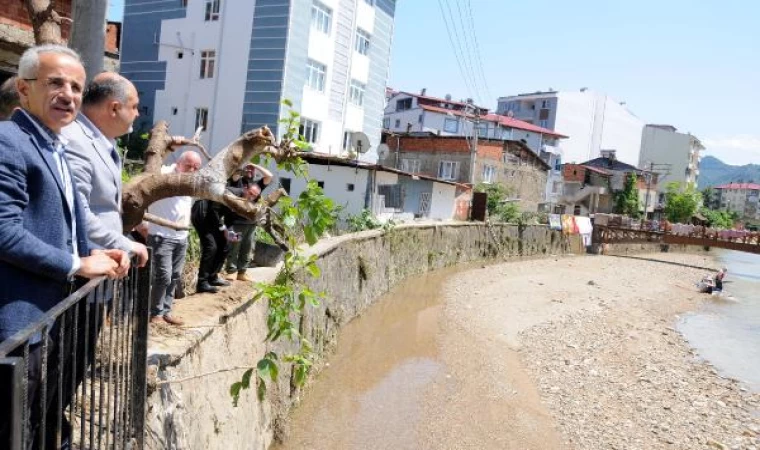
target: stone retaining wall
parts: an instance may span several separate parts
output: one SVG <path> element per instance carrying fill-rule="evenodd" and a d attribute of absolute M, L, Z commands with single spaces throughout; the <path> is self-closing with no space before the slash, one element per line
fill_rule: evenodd
<path fill-rule="evenodd" d="M 232 406 L 229 390 L 231 384 L 240 379 L 245 367 L 252 367 L 269 350 L 264 342 L 266 331 L 266 303 L 246 301 L 253 295 L 250 286 L 242 286 L 214 296 L 195 295 L 180 301 L 176 308 L 188 324 L 183 328 L 152 328 L 149 352 L 149 389 L 146 445 L 147 449 L 267 449 L 274 440 L 287 434 L 287 412 L 299 399 L 302 391 L 291 384 L 291 367 L 282 363 L 278 384 L 270 385 L 265 401 L 259 402 L 253 388 L 243 392 L 238 407 Z M 515 225 L 487 225 L 480 223 L 399 226 L 386 233 L 373 231 L 322 240 L 309 251 L 318 254 L 322 277 L 309 282 L 314 291 L 325 291 L 328 300 L 320 307 L 309 310 L 301 325 L 302 333 L 313 343 L 317 356 L 315 367 L 318 371 L 330 349 L 336 345 L 338 332 L 342 326 L 365 311 L 373 302 L 405 278 L 451 265 L 481 260 L 566 254 L 578 247 L 576 236 L 568 237 L 542 226 L 520 228 Z M 257 281 L 271 281 L 277 273 L 272 269 L 256 269 L 251 272 Z"/>

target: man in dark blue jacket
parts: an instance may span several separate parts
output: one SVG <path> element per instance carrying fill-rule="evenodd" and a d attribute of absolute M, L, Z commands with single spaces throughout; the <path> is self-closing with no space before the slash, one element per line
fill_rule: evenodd
<path fill-rule="evenodd" d="M 90 278 L 104 275 L 113 278 L 123 276 L 129 266 L 126 254 L 119 250 L 106 250 L 89 253 L 82 206 L 77 199 L 75 182 L 70 174 L 64 152 L 66 142 L 60 135 L 61 128 L 74 121 L 81 104 L 85 73 L 77 54 L 66 47 L 48 45 L 30 48 L 20 57 L 17 87 L 22 108 L 16 111 L 9 121 L 0 123 L 0 342 L 39 319 L 67 295 L 74 276 Z M 34 399 L 38 385 L 42 352 L 38 343 L 31 342 L 28 361 L 30 403 Z M 42 420 L 33 416 L 31 422 Z"/>

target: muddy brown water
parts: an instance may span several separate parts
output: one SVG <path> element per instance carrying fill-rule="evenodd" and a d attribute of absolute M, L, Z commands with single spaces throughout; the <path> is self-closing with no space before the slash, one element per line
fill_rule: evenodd
<path fill-rule="evenodd" d="M 467 266 L 439 271 L 407 280 L 373 305 L 367 313 L 348 324 L 340 333 L 337 351 L 291 415 L 289 436 L 284 443 L 272 446 L 275 450 L 309 449 L 562 449 L 563 444 L 550 417 L 541 404 L 532 381 L 523 368 L 520 354 L 503 343 L 483 338 L 450 316 L 457 313 L 446 307 L 445 295 L 447 282 L 481 266 Z"/>

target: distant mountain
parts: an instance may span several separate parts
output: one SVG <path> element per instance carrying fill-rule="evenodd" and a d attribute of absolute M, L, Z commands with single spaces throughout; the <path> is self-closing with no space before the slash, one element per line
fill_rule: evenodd
<path fill-rule="evenodd" d="M 760 183 L 760 165 L 756 164 L 749 164 L 741 166 L 736 166 L 727 164 L 712 156 L 705 156 L 701 161 L 699 167 L 699 172 L 698 185 L 700 189 L 732 182 L 751 182 Z"/>

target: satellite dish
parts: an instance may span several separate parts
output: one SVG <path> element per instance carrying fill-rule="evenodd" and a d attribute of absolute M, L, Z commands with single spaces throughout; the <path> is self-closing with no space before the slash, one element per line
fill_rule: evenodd
<path fill-rule="evenodd" d="M 383 160 L 387 158 L 390 152 L 390 150 L 387 144 L 380 144 L 377 149 L 377 155 L 379 160 Z"/>
<path fill-rule="evenodd" d="M 365 133 L 359 132 L 354 132 L 351 136 L 351 146 L 358 154 L 362 154 L 367 152 L 370 148 L 370 143 L 369 139 Z"/>

